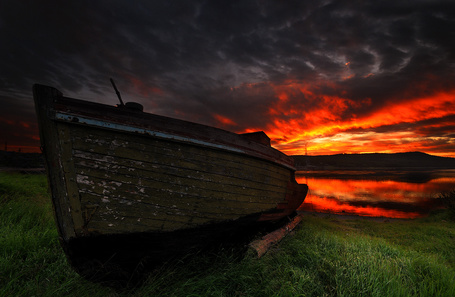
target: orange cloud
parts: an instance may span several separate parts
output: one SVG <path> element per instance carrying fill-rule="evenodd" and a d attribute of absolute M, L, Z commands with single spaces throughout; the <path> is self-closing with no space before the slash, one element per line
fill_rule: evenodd
<path fill-rule="evenodd" d="M 237 124 L 232 120 L 227 117 L 217 114 L 213 114 L 213 117 L 220 123 L 224 126 L 232 126 Z"/>
<path fill-rule="evenodd" d="M 410 99 L 400 103 L 393 100 L 384 107 L 362 121 L 359 126 L 364 128 L 375 127 L 400 123 L 410 123 L 433 118 L 438 118 L 449 115 L 455 114 L 455 90 L 450 93 L 440 93 L 430 96 Z"/>
<path fill-rule="evenodd" d="M 288 154 L 303 154 L 306 145 L 308 152 L 318 154 L 329 154 L 351 152 L 398 152 L 414 150 L 427 151 L 442 155 L 455 156 L 455 144 L 452 138 L 443 136 L 437 140 L 453 145 L 453 151 L 440 152 L 430 144 L 433 139 L 424 134 L 422 129 L 409 129 L 401 130 L 396 126 L 389 131 L 375 132 L 375 129 L 395 125 L 410 124 L 433 119 L 439 119 L 455 114 L 455 91 L 437 93 L 432 95 L 410 98 L 392 98 L 384 105 L 375 111 L 372 107 L 372 98 L 366 98 L 360 102 L 338 95 L 345 94 L 335 83 L 325 82 L 311 85 L 303 82 L 290 81 L 279 85 L 271 84 L 277 99 L 269 108 L 270 121 L 265 130 L 277 148 Z M 322 88 L 333 90 L 332 95 L 320 94 Z M 442 127 L 450 123 L 439 123 L 431 126 Z"/>

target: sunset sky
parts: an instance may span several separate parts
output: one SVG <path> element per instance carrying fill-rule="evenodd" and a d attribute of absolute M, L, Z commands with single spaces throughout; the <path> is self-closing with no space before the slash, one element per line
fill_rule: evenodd
<path fill-rule="evenodd" d="M 125 101 L 136 101 L 144 105 L 145 111 L 214 126 L 235 132 L 249 132 L 263 130 L 271 139 L 274 147 L 288 154 L 322 154 L 420 151 L 435 155 L 455 157 L 455 1 L 260 1 L 42 1 L 17 1 L 2 1 L 0 11 L 0 150 L 39 151 L 39 138 L 32 96 L 32 84 L 37 83 L 54 86 L 68 96 L 113 105 L 117 104 L 117 98 L 108 78 L 114 79 Z"/>

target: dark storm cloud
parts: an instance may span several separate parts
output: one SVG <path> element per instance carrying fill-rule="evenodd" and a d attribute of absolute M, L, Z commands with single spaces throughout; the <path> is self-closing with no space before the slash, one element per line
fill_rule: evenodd
<path fill-rule="evenodd" d="M 344 119 L 370 114 L 393 100 L 397 101 L 454 89 L 455 47 L 455 21 L 450 13 L 455 10 L 455 3 L 448 1 L 199 1 L 6 1 L 0 11 L 0 36 L 4 42 L 0 46 L 1 63 L 0 84 L 0 101 L 10 104 L 15 96 L 20 98 L 18 109 L 31 109 L 31 84 L 40 83 L 56 86 L 67 95 L 115 104 L 115 97 L 109 83 L 109 77 L 113 77 L 125 98 L 142 102 L 148 111 L 219 126 L 215 114 L 233 120 L 230 129 L 241 131 L 248 128 L 265 129 L 270 119 L 270 109 L 277 101 L 276 88 L 296 81 L 316 86 L 312 89 L 316 98 L 335 95 L 352 100 L 351 108 L 342 111 L 339 116 Z M 305 106 L 305 113 L 320 107 L 321 103 L 311 102 L 304 93 L 289 97 L 289 108 Z M 1 109 L 0 116 L 11 121 L 34 121 L 27 113 L 14 115 Z M 286 120 L 303 116 L 297 113 L 281 115 Z M 370 104 L 363 104 L 367 98 Z"/>

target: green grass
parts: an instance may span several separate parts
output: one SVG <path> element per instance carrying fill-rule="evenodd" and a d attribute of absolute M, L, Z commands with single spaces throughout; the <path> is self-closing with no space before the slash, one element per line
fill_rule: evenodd
<path fill-rule="evenodd" d="M 225 296 L 455 296 L 455 223 L 449 219 L 449 212 L 434 214 L 427 218 L 405 221 L 379 222 L 365 219 L 347 220 L 332 216 L 318 216 L 306 215 L 294 233 L 286 238 L 258 261 L 251 252 L 239 258 L 235 251 L 225 250 L 216 255 L 197 255 L 162 266 L 153 272 L 142 286 L 132 289 L 119 291 L 86 281 L 71 269 L 59 244 L 49 197 L 46 191 L 46 181 L 43 175 L 0 174 L 0 296 Z"/>
<path fill-rule="evenodd" d="M 53 217 L 51 202 L 47 190 L 45 175 L 29 175 L 0 173 L 0 296 L 71 296 L 77 287 L 83 285 L 87 291 L 79 296 L 87 296 L 92 292 L 99 292 L 97 296 L 102 296 L 102 289 L 95 285 L 85 282 L 74 272 L 70 268 L 58 241 L 58 236 Z"/>

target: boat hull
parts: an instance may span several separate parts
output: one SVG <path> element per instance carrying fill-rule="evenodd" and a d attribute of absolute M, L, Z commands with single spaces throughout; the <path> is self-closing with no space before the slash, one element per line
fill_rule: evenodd
<path fill-rule="evenodd" d="M 294 176 L 293 160 L 267 145 L 263 135 L 240 135 L 211 127 L 122 108 L 103 105 L 64 97 L 58 90 L 49 87 L 34 85 L 35 103 L 39 121 L 41 140 L 45 157 L 53 203 L 62 244 L 72 264 L 85 274 L 91 269 L 81 268 L 88 263 L 103 262 L 123 253 L 121 262 L 137 264 L 138 259 L 161 259 L 212 243 L 221 242 L 227 231 L 239 235 L 251 234 L 260 227 L 273 225 L 294 214 L 306 196 L 308 186 L 296 184 Z M 139 258 L 134 261 L 124 259 Z"/>

